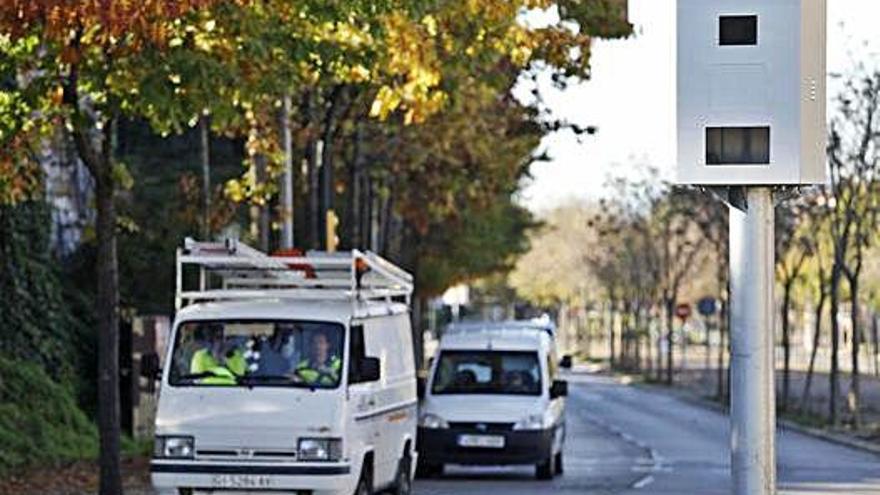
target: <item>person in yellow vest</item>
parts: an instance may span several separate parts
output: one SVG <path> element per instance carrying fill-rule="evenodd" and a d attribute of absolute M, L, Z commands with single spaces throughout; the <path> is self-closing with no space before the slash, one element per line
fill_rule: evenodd
<path fill-rule="evenodd" d="M 326 334 L 322 332 L 318 332 L 312 335 L 309 357 L 299 362 L 296 368 L 295 373 L 306 383 L 311 385 L 328 386 L 333 386 L 337 384 L 340 377 L 341 365 L 341 361 L 339 357 L 331 354 L 331 346 L 330 341 Z"/>
<path fill-rule="evenodd" d="M 190 365 L 190 374 L 208 374 L 200 379 L 198 383 L 212 385 L 233 385 L 237 383 L 237 378 L 245 374 L 247 365 L 244 355 L 240 349 L 233 349 L 227 350 L 224 340 L 222 327 L 215 325 L 209 325 L 206 330 L 206 345 L 193 354 Z"/>

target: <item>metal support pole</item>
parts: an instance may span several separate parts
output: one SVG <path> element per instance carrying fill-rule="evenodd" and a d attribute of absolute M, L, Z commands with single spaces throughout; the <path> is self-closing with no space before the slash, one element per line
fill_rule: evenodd
<path fill-rule="evenodd" d="M 774 212 L 771 189 L 767 187 L 747 188 L 747 211 L 730 208 L 730 268 L 732 324 L 731 339 L 731 456 L 734 495 L 775 495 L 775 420 L 773 294 L 774 290 Z"/>

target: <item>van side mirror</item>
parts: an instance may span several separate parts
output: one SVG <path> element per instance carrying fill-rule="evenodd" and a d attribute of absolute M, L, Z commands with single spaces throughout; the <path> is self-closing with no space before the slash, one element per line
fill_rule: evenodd
<path fill-rule="evenodd" d="M 161 380 L 162 371 L 158 354 L 154 352 L 144 354 L 141 358 L 140 367 L 140 372 L 141 376 L 154 380 Z"/>
<path fill-rule="evenodd" d="M 419 400 L 424 399 L 426 393 L 426 389 L 427 383 L 426 378 L 422 377 L 417 377 L 417 396 Z"/>
<path fill-rule="evenodd" d="M 562 368 L 567 369 L 571 369 L 573 364 L 573 359 L 571 355 L 565 355 L 560 359 L 559 366 Z"/>
<path fill-rule="evenodd" d="M 568 382 L 563 380 L 554 380 L 551 386 L 550 391 L 550 398 L 554 399 L 567 396 L 568 394 Z"/>
<path fill-rule="evenodd" d="M 380 362 L 379 358 L 373 357 L 365 357 L 360 360 L 359 367 L 359 382 L 372 382 L 380 380 Z"/>

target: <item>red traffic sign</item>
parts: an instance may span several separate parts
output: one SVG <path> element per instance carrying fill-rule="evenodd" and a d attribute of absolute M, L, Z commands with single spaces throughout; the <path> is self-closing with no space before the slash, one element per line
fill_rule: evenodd
<path fill-rule="evenodd" d="M 676 306 L 675 311 L 675 316 L 683 320 L 687 320 L 691 316 L 692 312 L 692 308 L 691 308 L 690 304 L 683 303 Z"/>

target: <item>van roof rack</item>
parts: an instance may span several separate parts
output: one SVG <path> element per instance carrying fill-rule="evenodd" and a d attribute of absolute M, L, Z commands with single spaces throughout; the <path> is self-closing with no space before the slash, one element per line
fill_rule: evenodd
<path fill-rule="evenodd" d="M 449 324 L 445 330 L 444 335 L 466 334 L 484 332 L 508 332 L 539 331 L 548 334 L 551 338 L 555 338 L 556 330 L 555 325 L 551 322 L 537 319 L 525 320 L 489 321 L 478 321 L 456 322 Z"/>
<path fill-rule="evenodd" d="M 408 304 L 413 290 L 413 276 L 373 252 L 356 250 L 340 252 L 309 251 L 301 255 L 289 251 L 271 256 L 232 238 L 221 242 L 199 242 L 186 237 L 183 247 L 176 251 L 176 288 L 175 305 L 178 310 L 191 303 L 226 300 L 292 299 L 317 300 L 349 300 L 355 305 L 359 302 L 374 300 L 392 301 L 401 299 Z M 197 285 L 192 279 L 197 273 L 198 279 Z"/>

